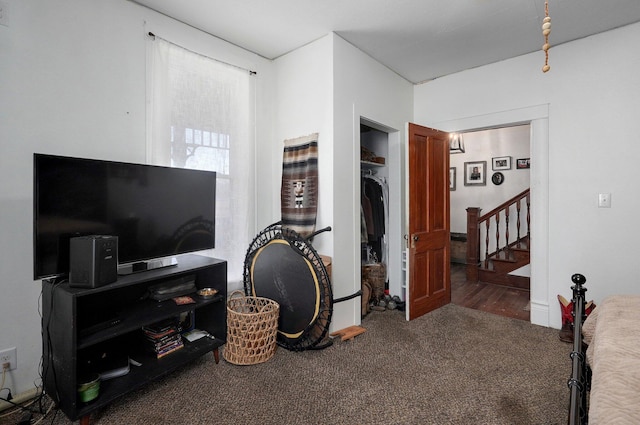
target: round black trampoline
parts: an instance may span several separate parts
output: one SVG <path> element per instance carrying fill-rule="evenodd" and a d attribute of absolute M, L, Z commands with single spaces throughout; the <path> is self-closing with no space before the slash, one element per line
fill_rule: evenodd
<path fill-rule="evenodd" d="M 277 341 L 280 346 L 295 351 L 323 348 L 331 344 L 328 334 L 333 306 L 330 280 L 323 262 L 308 240 L 302 237 L 296 232 L 277 223 L 268 227 L 258 234 L 247 251 L 244 267 L 244 286 L 246 295 L 264 297 L 276 301 L 280 306 Z M 326 228 L 316 232 L 313 236 L 331 228 Z"/>

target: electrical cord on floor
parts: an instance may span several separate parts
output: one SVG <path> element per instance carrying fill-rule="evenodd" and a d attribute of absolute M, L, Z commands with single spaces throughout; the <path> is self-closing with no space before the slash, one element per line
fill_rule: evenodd
<path fill-rule="evenodd" d="M 18 425 L 31 425 L 31 422 L 33 417 L 33 413 L 29 411 L 25 411 L 18 422 Z"/>
<path fill-rule="evenodd" d="M 0 400 L 11 405 L 14 410 L 10 410 L 7 412 L 0 415 L 0 418 L 2 418 L 10 416 L 18 412 L 27 410 L 30 411 L 32 410 L 27 407 L 29 406 L 35 402 L 35 400 L 32 400 L 27 403 L 29 404 L 22 404 L 16 403 L 8 399 L 0 397 Z"/>
<path fill-rule="evenodd" d="M 41 418 L 40 418 L 32 424 L 30 425 L 36 425 L 45 420 L 51 411 L 54 407 L 55 406 L 55 402 L 51 401 L 51 403 L 47 410 L 43 413 Z M 56 415 L 54 415 L 51 421 L 51 423 L 53 423 L 55 419 Z M 57 411 L 56 409 L 56 413 L 57 415 Z"/>
<path fill-rule="evenodd" d="M 25 407 L 19 404 L 13 402 L 4 398 L 0 397 L 0 400 L 13 406 L 9 411 L 0 415 L 0 418 L 3 418 L 11 416 L 15 414 L 24 410 L 30 410 Z"/>
<path fill-rule="evenodd" d="M 43 394 L 41 392 L 40 396 L 30 400 L 24 404 L 20 404 L 1 398 L 0 399 L 1 400 L 13 405 L 13 408 L 7 412 L 0 415 L 0 418 L 6 418 L 21 413 L 23 413 L 18 422 L 18 425 L 26 424 L 35 425 L 43 421 L 49 414 L 56 404 L 51 399 L 50 405 L 45 409 L 40 405 L 39 409 L 32 409 L 30 406 L 37 403 L 41 403 Z M 42 415 L 38 420 L 32 423 L 34 415 Z"/>

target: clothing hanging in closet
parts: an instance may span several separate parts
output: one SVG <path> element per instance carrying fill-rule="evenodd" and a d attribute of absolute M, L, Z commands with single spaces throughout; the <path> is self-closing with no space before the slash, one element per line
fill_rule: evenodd
<path fill-rule="evenodd" d="M 388 256 L 388 248 L 386 232 L 388 227 L 388 186 L 385 178 L 369 174 L 365 174 L 362 179 L 361 202 L 361 242 L 371 247 L 380 263 L 386 263 Z"/>

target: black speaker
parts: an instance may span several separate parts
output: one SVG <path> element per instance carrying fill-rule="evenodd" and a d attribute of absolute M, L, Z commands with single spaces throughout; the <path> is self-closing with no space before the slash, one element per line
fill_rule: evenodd
<path fill-rule="evenodd" d="M 94 288 L 117 281 L 118 251 L 118 240 L 117 236 L 92 235 L 91 236 L 75 237 L 70 239 L 70 263 L 69 286 L 73 287 Z"/>

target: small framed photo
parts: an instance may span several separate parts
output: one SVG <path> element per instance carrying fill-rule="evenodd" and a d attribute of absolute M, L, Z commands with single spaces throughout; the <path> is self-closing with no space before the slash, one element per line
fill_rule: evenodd
<path fill-rule="evenodd" d="M 494 172 L 491 178 L 492 182 L 496 185 L 501 185 L 504 181 L 504 177 L 503 173 L 499 172 Z"/>
<path fill-rule="evenodd" d="M 521 159 L 517 159 L 516 166 L 517 169 L 529 169 L 530 167 L 530 158 L 523 158 Z"/>
<path fill-rule="evenodd" d="M 505 156 L 501 157 L 496 157 L 492 158 L 492 170 L 496 171 L 501 170 L 510 170 L 512 167 L 512 160 L 511 156 Z"/>
<path fill-rule="evenodd" d="M 451 167 L 449 171 L 449 177 L 450 189 L 451 191 L 455 191 L 456 189 L 456 167 Z"/>
<path fill-rule="evenodd" d="M 474 162 L 464 162 L 464 186 L 482 186 L 486 185 L 486 175 L 487 161 L 478 161 Z"/>

